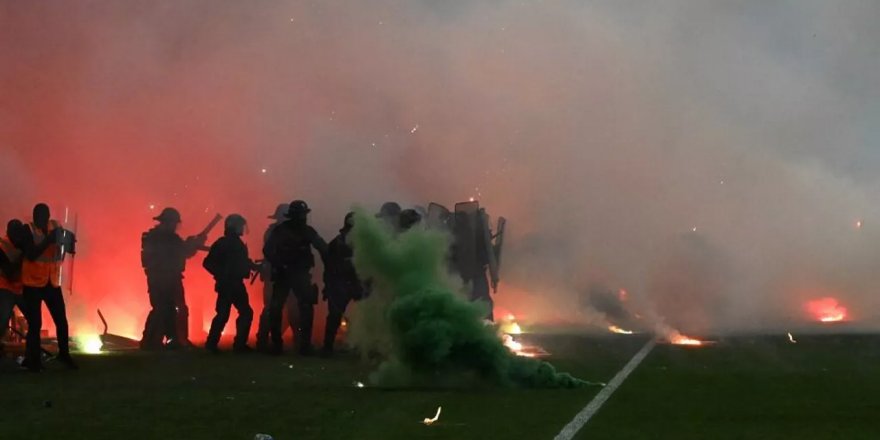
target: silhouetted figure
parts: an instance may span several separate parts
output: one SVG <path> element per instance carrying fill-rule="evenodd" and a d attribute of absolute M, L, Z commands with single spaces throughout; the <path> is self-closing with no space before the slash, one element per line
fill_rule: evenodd
<path fill-rule="evenodd" d="M 271 299 L 273 290 L 272 273 L 272 266 L 270 262 L 264 259 L 260 271 L 260 278 L 263 282 L 263 309 L 260 315 L 257 334 L 257 349 L 261 351 L 268 351 L 268 338 L 270 322 L 269 316 Z M 276 221 L 268 227 L 263 236 L 263 245 L 267 242 L 268 238 L 276 227 L 286 220 L 289 207 L 289 203 L 282 203 L 277 206 L 274 214 L 268 218 Z M 282 335 L 286 330 L 285 323 L 292 329 L 295 328 L 297 310 L 296 303 L 293 297 L 288 297 L 286 302 L 287 320 L 282 326 Z"/>
<path fill-rule="evenodd" d="M 209 351 L 218 352 L 218 345 L 221 334 L 230 316 L 231 307 L 235 307 L 238 314 L 236 322 L 236 332 L 233 348 L 235 352 L 248 352 L 252 349 L 246 345 L 253 318 L 253 311 L 249 305 L 248 293 L 243 280 L 250 278 L 251 273 L 260 268 L 249 257 L 248 248 L 241 238 L 246 228 L 246 221 L 241 215 L 233 214 L 226 218 L 224 235 L 212 245 L 203 265 L 214 278 L 217 295 L 216 306 L 216 315 L 213 319 L 205 346 Z"/>
<path fill-rule="evenodd" d="M 394 232 L 400 232 L 400 215 L 402 211 L 401 206 L 395 202 L 386 202 L 381 207 L 379 213 L 375 216 L 388 224 Z"/>
<path fill-rule="evenodd" d="M 270 304 L 270 316 L 269 336 L 272 346 L 269 351 L 273 354 L 281 354 L 283 345 L 281 329 L 282 310 L 291 290 L 298 301 L 298 325 L 296 331 L 296 341 L 300 354 L 307 355 L 312 353 L 311 342 L 314 306 L 318 299 L 317 286 L 312 283 L 311 270 L 314 266 L 313 248 L 319 252 L 322 258 L 326 256 L 327 244 L 312 227 L 307 224 L 308 214 L 310 210 L 304 201 L 298 200 L 291 203 L 287 216 L 289 219 L 274 229 L 267 240 L 263 250 L 265 258 L 272 266 L 273 295 Z M 258 335 L 258 340 L 265 340 L 266 335 Z"/>
<path fill-rule="evenodd" d="M 41 350 L 42 304 L 45 303 L 55 325 L 58 348 L 58 360 L 73 370 L 78 367 L 69 354 L 69 331 L 65 304 L 61 288 L 62 264 L 65 254 L 76 252 L 72 245 L 73 240 L 66 240 L 65 235 L 70 233 L 62 229 L 57 222 L 51 219 L 49 206 L 41 203 L 35 206 L 33 212 L 33 222 L 24 229 L 22 243 L 23 259 L 22 268 L 23 299 L 25 306 L 25 315 L 28 325 L 26 340 L 26 358 L 23 365 L 31 371 L 41 371 Z M 62 247 L 62 243 L 70 244 Z"/>
<path fill-rule="evenodd" d="M 354 213 L 350 212 L 345 217 L 344 224 L 338 235 L 329 243 L 324 270 L 324 298 L 328 303 L 328 313 L 324 338 L 323 353 L 330 356 L 333 352 L 336 336 L 348 304 L 353 300 L 360 300 L 364 295 L 364 288 L 356 272 L 353 262 L 353 250 L 349 241 L 349 233 L 354 225 Z"/>
<path fill-rule="evenodd" d="M 406 231 L 419 224 L 422 219 L 422 215 L 418 213 L 415 209 L 406 209 L 401 212 L 399 216 L 399 228 L 401 232 Z"/>
<path fill-rule="evenodd" d="M 191 345 L 188 340 L 188 309 L 186 305 L 183 282 L 186 260 L 192 257 L 200 250 L 205 250 L 206 235 L 191 236 L 185 240 L 178 235 L 177 231 L 181 222 L 180 212 L 173 208 L 166 208 L 154 219 L 160 223 L 142 235 L 141 261 L 146 274 L 151 308 L 146 321 L 141 344 L 141 349 L 152 350 L 161 349 L 167 343 L 167 348 L 177 348 Z"/>
<path fill-rule="evenodd" d="M 12 220 L 8 222 L 5 236 L 0 236 L 0 356 L 3 352 L 3 341 L 9 326 L 9 322 L 13 315 L 13 308 L 17 307 L 24 314 L 23 287 L 21 280 L 22 256 L 21 245 L 24 226 L 19 220 Z"/>

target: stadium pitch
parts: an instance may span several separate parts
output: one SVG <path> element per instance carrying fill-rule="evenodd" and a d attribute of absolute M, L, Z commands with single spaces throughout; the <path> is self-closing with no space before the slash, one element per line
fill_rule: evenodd
<path fill-rule="evenodd" d="M 123 438 L 251 439 L 260 432 L 278 439 L 553 439 L 603 388 L 597 387 L 569 390 L 505 389 L 494 387 L 396 389 L 360 388 L 375 366 L 354 356 L 339 356 L 334 359 L 224 355 L 215 356 L 196 351 L 181 353 L 109 353 L 80 357 L 82 369 L 73 373 L 50 363 L 47 372 L 37 375 L 19 372 L 9 358 L 3 360 L 0 382 L 4 438 L 118 439 Z M 715 339 L 716 343 L 698 348 L 657 344 L 573 438 L 588 439 L 876 438 L 880 430 L 875 420 L 880 404 L 880 335 L 798 335 L 795 344 L 782 334 Z M 532 336 L 528 338 L 548 351 L 555 366 L 585 380 L 608 382 L 645 346 L 648 336 L 630 335 L 577 336 L 573 335 Z M 427 427 L 422 421 L 435 415 L 438 406 L 444 408 L 437 422 Z"/>

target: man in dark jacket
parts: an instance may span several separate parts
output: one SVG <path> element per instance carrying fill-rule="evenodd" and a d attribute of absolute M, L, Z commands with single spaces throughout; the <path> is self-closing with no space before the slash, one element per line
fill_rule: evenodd
<path fill-rule="evenodd" d="M 328 313 L 325 330 L 323 350 L 323 354 L 327 356 L 332 355 L 337 332 L 348 304 L 353 300 L 360 300 L 364 294 L 364 288 L 356 272 L 353 262 L 353 252 L 348 235 L 354 225 L 354 213 L 350 212 L 345 217 L 343 228 L 339 230 L 339 235 L 330 242 L 325 262 L 324 275 L 324 298 L 328 304 Z"/>
<path fill-rule="evenodd" d="M 212 322 L 205 346 L 207 350 L 217 353 L 221 333 L 229 319 L 231 306 L 235 307 L 238 313 L 236 324 L 236 333 L 233 348 L 235 352 L 250 352 L 251 348 L 246 345 L 253 317 L 253 312 L 249 304 L 247 291 L 244 282 L 255 271 L 260 268 L 249 258 L 247 245 L 241 240 L 246 228 L 246 221 L 241 215 L 233 214 L 226 218 L 224 235 L 212 245 L 203 265 L 213 276 L 216 282 L 216 315 Z"/>
<path fill-rule="evenodd" d="M 292 291 L 297 300 L 299 315 L 299 321 L 295 337 L 300 354 L 307 355 L 312 354 L 311 339 L 314 307 L 318 299 L 317 286 L 312 283 L 311 270 L 314 266 L 313 247 L 324 258 L 327 251 L 327 244 L 308 223 L 309 206 L 303 201 L 297 200 L 291 203 L 287 216 L 289 219 L 274 229 L 266 241 L 263 251 L 266 260 L 271 264 L 272 270 L 273 293 L 270 304 L 268 335 L 264 334 L 258 335 L 258 344 L 270 337 L 272 345 L 268 352 L 279 355 L 282 351 L 281 321 L 283 308 L 288 295 Z"/>
<path fill-rule="evenodd" d="M 173 208 L 166 208 L 154 219 L 160 223 L 142 235 L 142 246 L 141 257 L 147 280 L 150 303 L 152 308 L 147 317 L 140 348 L 149 350 L 162 348 L 166 338 L 169 349 L 189 345 L 187 328 L 188 312 L 184 299 L 183 275 L 187 259 L 191 258 L 200 250 L 207 250 L 204 245 L 207 237 L 202 235 L 190 237 L 185 240 L 176 232 L 182 220 L 179 212 Z"/>

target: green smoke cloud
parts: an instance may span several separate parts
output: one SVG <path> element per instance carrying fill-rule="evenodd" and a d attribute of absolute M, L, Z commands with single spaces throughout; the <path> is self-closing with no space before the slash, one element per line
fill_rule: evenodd
<path fill-rule="evenodd" d="M 501 342 L 494 327 L 485 325 L 482 318 L 486 314 L 482 304 L 471 303 L 460 294 L 460 285 L 448 276 L 446 261 L 449 238 L 441 232 L 416 229 L 395 236 L 384 223 L 358 210 L 352 235 L 355 265 L 360 275 L 373 283 L 373 295 L 360 303 L 352 327 L 351 342 L 364 353 L 378 354 L 384 361 L 370 379 L 374 384 L 382 386 L 404 386 L 447 383 L 464 379 L 487 380 L 504 385 L 535 387 L 577 387 L 588 384 L 565 373 L 559 373 L 547 362 L 515 356 Z"/>

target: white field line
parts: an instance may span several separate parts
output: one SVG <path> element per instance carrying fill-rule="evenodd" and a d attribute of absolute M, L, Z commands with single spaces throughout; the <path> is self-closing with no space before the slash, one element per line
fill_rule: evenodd
<path fill-rule="evenodd" d="M 591 402 L 578 413 L 562 430 L 553 440 L 572 440 L 577 433 L 598 411 L 617 389 L 647 356 L 656 345 L 656 341 L 652 338 L 649 342 L 644 345 L 633 357 L 612 379 L 594 398 Z"/>

